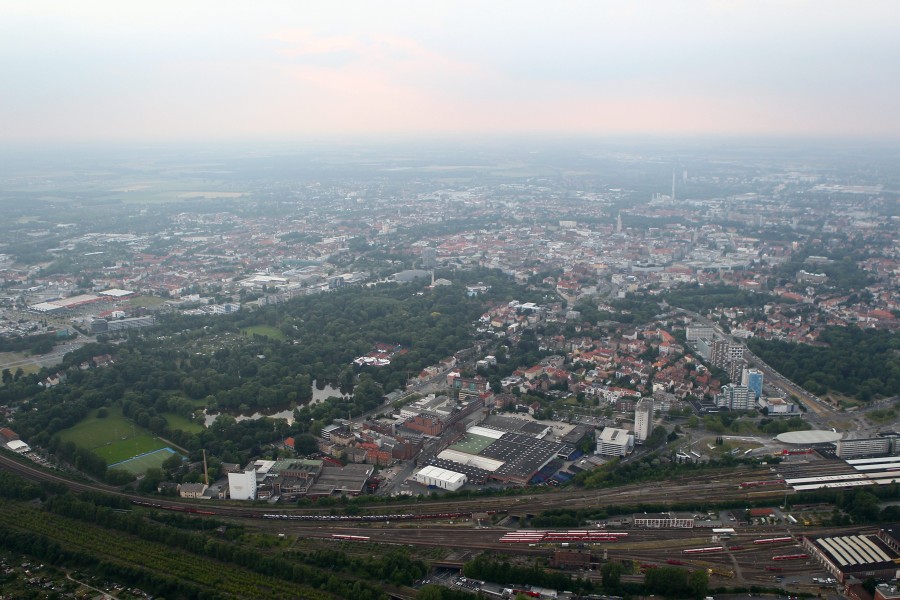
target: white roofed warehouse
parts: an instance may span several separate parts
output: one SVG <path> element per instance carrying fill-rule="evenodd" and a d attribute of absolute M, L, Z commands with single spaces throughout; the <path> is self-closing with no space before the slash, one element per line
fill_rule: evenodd
<path fill-rule="evenodd" d="M 466 483 L 467 479 L 464 474 L 451 471 L 434 466 L 426 466 L 419 471 L 414 477 L 415 481 L 424 485 L 431 486 L 450 491 L 455 491 L 461 488 Z"/>
<path fill-rule="evenodd" d="M 20 440 L 12 440 L 6 444 L 9 449 L 17 453 L 23 454 L 29 452 L 31 449 L 28 444 Z"/>

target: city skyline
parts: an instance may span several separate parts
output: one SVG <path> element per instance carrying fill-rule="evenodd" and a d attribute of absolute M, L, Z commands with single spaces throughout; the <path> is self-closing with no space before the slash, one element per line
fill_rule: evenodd
<path fill-rule="evenodd" d="M 892 108 L 899 91 L 896 78 L 889 77 L 900 43 L 892 33 L 900 13 L 896 3 L 872 1 L 852 4 L 836 2 L 646 2 L 639 5 L 575 2 L 551 7 L 537 3 L 429 3 L 426 7 L 406 2 L 328 6 L 277 2 L 260 8 L 203 2 L 112 5 L 107 2 L 67 4 L 6 2 L 0 32 L 0 71 L 7 86 L 0 98 L 0 141 L 7 143 L 102 141 L 280 140 L 491 135 L 690 136 L 778 136 L 897 139 L 900 126 Z"/>

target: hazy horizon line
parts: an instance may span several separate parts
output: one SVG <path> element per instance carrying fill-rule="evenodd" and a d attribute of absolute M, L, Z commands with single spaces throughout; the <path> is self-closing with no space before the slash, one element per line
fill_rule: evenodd
<path fill-rule="evenodd" d="M 855 145 L 900 146 L 900 136 L 891 136 L 786 133 L 782 134 L 745 134 L 725 133 L 721 134 L 699 133 L 695 134 L 645 133 L 607 135 L 566 133 L 555 134 L 540 132 L 474 134 L 470 133 L 396 134 L 389 136 L 378 134 L 276 137 L 264 136 L 229 136 L 204 138 L 192 137 L 161 139 L 152 138 L 29 140 L 0 140 L 0 151 L 9 151 L 35 149 L 102 148 L 154 149 L 164 147 L 193 147 L 249 145 L 302 147 L 329 146 L 337 147 L 359 145 L 387 146 L 398 145 L 478 144 L 493 143 L 499 144 L 529 142 L 549 144 L 589 143 L 602 145 L 667 144 L 699 145 L 721 143 L 744 144 L 782 144 L 805 145 L 814 143 L 828 145 L 851 143 Z"/>

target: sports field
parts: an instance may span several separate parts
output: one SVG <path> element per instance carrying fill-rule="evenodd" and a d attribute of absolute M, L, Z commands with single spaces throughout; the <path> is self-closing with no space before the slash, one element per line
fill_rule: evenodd
<path fill-rule="evenodd" d="M 128 459 L 119 463 L 109 465 L 109 468 L 121 469 L 136 475 L 145 473 L 148 469 L 161 467 L 163 463 L 175 453 L 170 447 L 165 447 L 154 451 Z"/>
<path fill-rule="evenodd" d="M 76 446 L 89 449 L 106 460 L 108 464 L 115 464 L 134 457 L 166 447 L 166 443 L 123 416 L 119 407 L 108 408 L 108 416 L 104 418 L 97 418 L 97 412 L 93 411 L 87 418 L 74 426 L 58 433 L 63 441 L 72 441 Z"/>
<path fill-rule="evenodd" d="M 464 436 L 460 442 L 451 446 L 450 449 L 476 455 L 496 441 L 496 439 L 469 433 Z"/>

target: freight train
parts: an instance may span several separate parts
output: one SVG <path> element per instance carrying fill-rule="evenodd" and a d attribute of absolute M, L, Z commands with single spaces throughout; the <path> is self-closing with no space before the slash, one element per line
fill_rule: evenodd
<path fill-rule="evenodd" d="M 256 511 L 208 510 L 196 507 L 177 504 L 158 503 L 138 500 L 130 500 L 134 505 L 161 510 L 168 510 L 203 515 L 235 516 L 239 517 L 278 520 L 331 522 L 380 522 L 410 520 L 437 520 L 467 518 L 472 516 L 472 512 L 415 513 L 406 513 L 371 515 L 324 515 L 273 513 L 261 513 Z M 504 513 L 507 511 L 484 511 L 488 514 Z"/>

